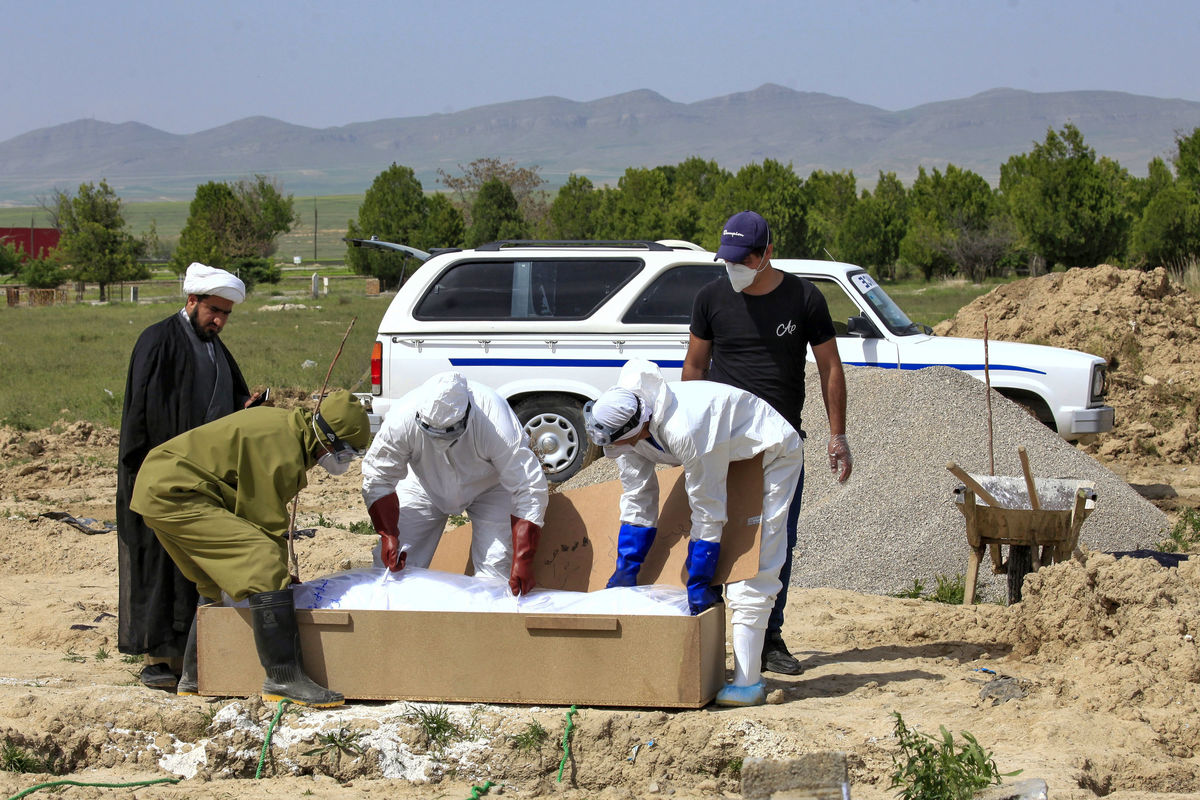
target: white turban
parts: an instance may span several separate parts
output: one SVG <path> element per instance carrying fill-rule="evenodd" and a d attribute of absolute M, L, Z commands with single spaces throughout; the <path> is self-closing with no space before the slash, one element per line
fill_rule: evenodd
<path fill-rule="evenodd" d="M 441 429 L 446 429 L 462 419 L 467 412 L 470 399 L 466 379 L 458 372 L 446 372 L 434 376 L 427 381 L 418 408 L 420 419 L 428 425 Z"/>
<path fill-rule="evenodd" d="M 211 267 L 194 261 L 188 267 L 185 275 L 183 287 L 185 293 L 189 295 L 215 295 L 236 303 L 244 301 L 246 291 L 243 281 L 234 275 L 222 269 Z"/>

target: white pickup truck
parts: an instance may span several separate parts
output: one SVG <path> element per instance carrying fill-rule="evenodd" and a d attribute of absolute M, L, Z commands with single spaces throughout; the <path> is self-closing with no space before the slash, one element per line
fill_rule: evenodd
<path fill-rule="evenodd" d="M 453 369 L 496 389 L 513 407 L 541 455 L 551 481 L 565 481 L 587 462 L 589 448 L 583 429 L 582 406 L 613 384 L 624 361 L 637 356 L 658 363 L 669 379 L 678 379 L 685 353 L 692 302 L 700 286 L 725 273 L 712 254 L 684 242 L 495 242 L 469 250 L 441 250 L 430 255 L 404 246 L 370 240 L 354 240 L 351 244 L 391 248 L 425 261 L 395 295 L 382 320 L 371 358 L 371 406 L 374 427 L 395 401 L 435 373 Z M 811 280 L 826 296 L 837 330 L 839 351 L 845 364 L 903 370 L 945 364 L 983 379 L 985 344 L 980 340 L 932 336 L 929 328 L 912 322 L 863 268 L 838 262 L 774 259 L 775 267 Z M 1023 405 L 1067 440 L 1112 429 L 1114 409 L 1104 404 L 1106 363 L 1100 357 L 1061 348 L 993 341 L 987 346 L 991 387 Z"/>

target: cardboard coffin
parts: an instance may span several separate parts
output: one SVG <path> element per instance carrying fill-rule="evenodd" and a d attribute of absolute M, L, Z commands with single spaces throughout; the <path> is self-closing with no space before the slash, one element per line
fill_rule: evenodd
<path fill-rule="evenodd" d="M 699 708 L 710 702 L 725 681 L 725 622 L 723 605 L 694 616 L 532 614 L 321 609 L 297 611 L 305 669 L 314 680 L 353 699 Z M 603 588 L 615 564 L 620 483 L 610 482 L 552 495 L 534 572 L 541 587 L 582 591 Z M 198 610 L 198 666 L 201 695 L 238 696 L 258 694 L 264 678 L 254 644 L 249 610 L 211 605 Z M 728 486 L 730 519 L 724 530 L 717 582 L 744 579 L 757 572 L 762 486 L 761 459 L 731 464 Z M 658 536 L 640 576 L 640 582 L 683 585 L 690 514 L 680 468 L 660 471 L 660 523 Z M 460 573 L 469 572 L 469 529 L 445 533 L 431 567 Z"/>

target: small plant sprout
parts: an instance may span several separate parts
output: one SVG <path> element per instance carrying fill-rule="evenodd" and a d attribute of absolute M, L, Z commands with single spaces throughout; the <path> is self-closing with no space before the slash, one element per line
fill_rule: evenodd
<path fill-rule="evenodd" d="M 422 731 L 430 748 L 440 750 L 452 742 L 463 738 L 462 730 L 450 719 L 448 710 L 443 706 L 438 705 L 432 708 L 412 707 L 405 717 L 411 721 Z"/>
<path fill-rule="evenodd" d="M 332 755 L 335 763 L 340 762 L 342 754 L 351 754 L 357 757 L 362 755 L 363 749 L 358 741 L 366 734 L 362 731 L 358 731 L 342 726 L 336 730 L 324 732 L 317 735 L 318 746 L 304 753 L 305 756 L 320 755 Z"/>
<path fill-rule="evenodd" d="M 510 736 L 509 739 L 517 751 L 524 753 L 537 749 L 548 740 L 549 735 L 545 728 L 536 720 L 531 720 L 520 733 Z"/>
<path fill-rule="evenodd" d="M 6 737 L 3 745 L 0 749 L 0 770 L 7 772 L 24 773 L 34 773 L 46 771 L 46 764 L 39 758 L 27 750 L 17 745 Z"/>

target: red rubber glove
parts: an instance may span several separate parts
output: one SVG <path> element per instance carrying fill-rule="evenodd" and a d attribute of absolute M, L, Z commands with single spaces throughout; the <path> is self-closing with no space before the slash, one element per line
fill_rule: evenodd
<path fill-rule="evenodd" d="M 509 585 L 513 595 L 528 594 L 535 587 L 534 574 L 534 557 L 539 539 L 541 528 L 530 521 L 511 516 L 513 555 Z"/>
<path fill-rule="evenodd" d="M 399 551 L 398 532 L 399 505 L 397 496 L 394 492 L 380 498 L 369 506 L 368 513 L 374 528 L 381 538 L 381 559 L 384 565 L 394 572 L 402 570 L 406 562 L 407 553 Z"/>

